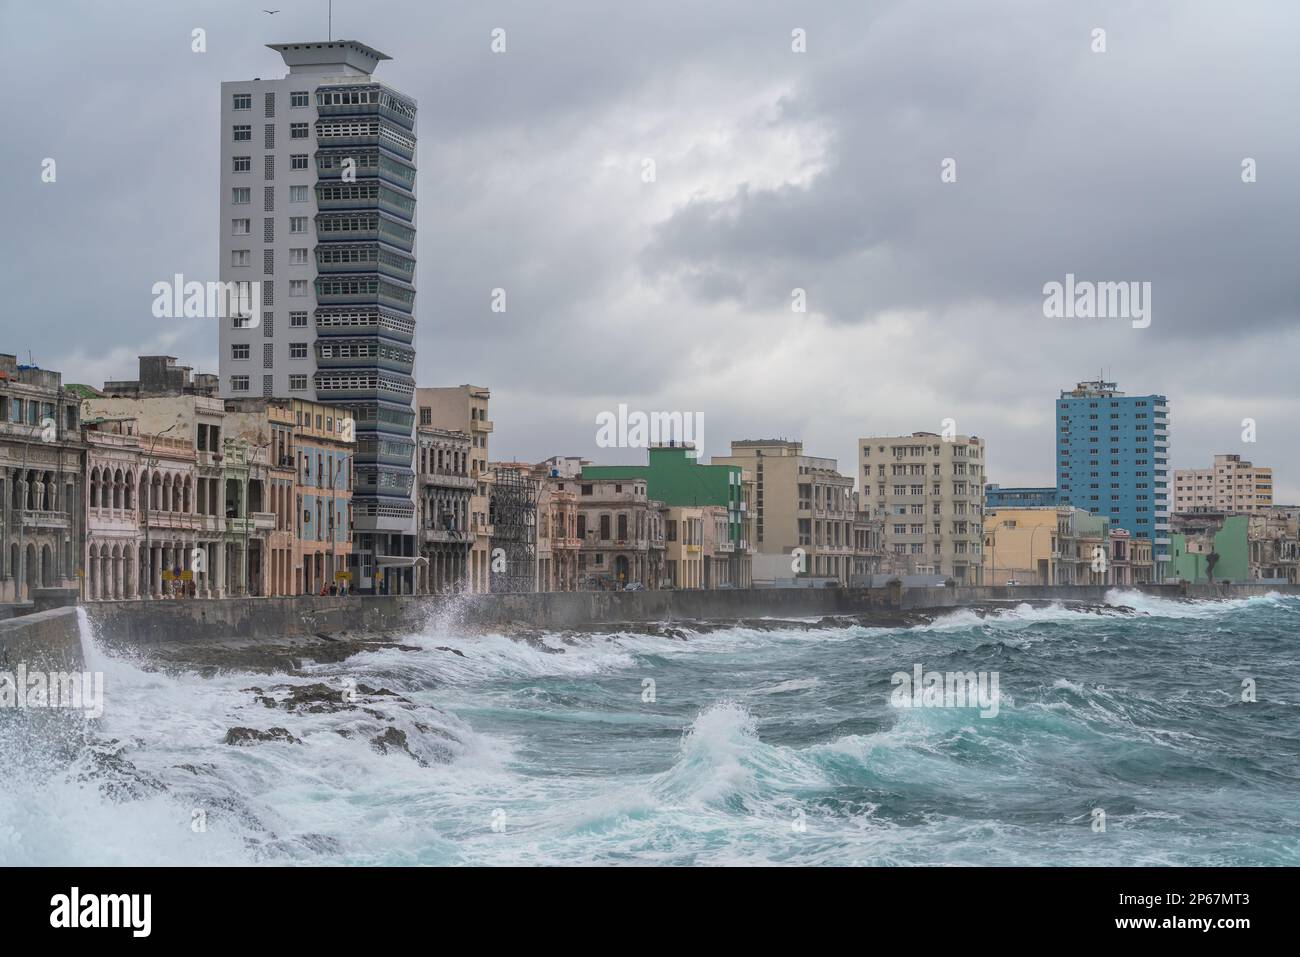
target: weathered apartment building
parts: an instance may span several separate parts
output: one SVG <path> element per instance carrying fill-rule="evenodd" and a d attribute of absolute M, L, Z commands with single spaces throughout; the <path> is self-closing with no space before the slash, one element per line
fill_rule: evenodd
<path fill-rule="evenodd" d="M 1181 580 L 1193 582 L 1242 582 L 1292 584 L 1300 582 L 1300 526 L 1296 509 L 1275 505 L 1266 511 L 1236 512 L 1200 510 L 1177 513 L 1172 517 L 1172 575 Z"/>
<path fill-rule="evenodd" d="M 85 539 L 84 474 L 85 447 L 81 437 L 77 395 L 64 387 L 60 373 L 18 363 L 14 355 L 0 353 L 0 603 L 39 601 L 59 593 L 76 592 L 81 564 L 81 549 Z"/>
<path fill-rule="evenodd" d="M 350 418 L 343 409 L 300 399 L 218 399 L 208 384 L 168 357 L 142 357 L 140 380 L 107 382 L 105 390 L 73 386 L 80 399 L 87 456 L 86 536 L 82 596 L 87 601 L 149 597 L 311 594 L 350 581 L 347 565 L 352 543 Z"/>
<path fill-rule="evenodd" d="M 601 479 L 644 480 L 649 499 L 662 503 L 665 540 L 664 587 L 690 588 L 749 587 L 752 581 L 753 550 L 751 545 L 752 521 L 750 507 L 753 491 L 752 476 L 741 466 L 714 458 L 708 465 L 699 461 L 692 445 L 673 442 L 652 445 L 648 450 L 646 465 L 584 465 L 580 471 L 584 480 Z"/>
<path fill-rule="evenodd" d="M 443 594 L 460 592 L 466 588 L 469 576 L 471 551 L 475 538 L 473 523 L 473 497 L 478 483 L 471 473 L 471 437 L 468 432 L 437 427 L 430 424 L 419 424 L 417 428 L 417 511 L 422 563 L 419 571 L 417 591 L 422 594 Z"/>
<path fill-rule="evenodd" d="M 490 521 L 492 475 L 489 466 L 489 440 L 494 426 L 489 416 L 490 390 L 484 387 L 463 384 L 453 387 L 421 388 L 416 389 L 417 428 L 434 428 L 463 433 L 469 436 L 468 476 L 473 482 L 470 499 L 469 530 L 471 535 L 468 562 L 467 589 L 476 593 L 487 593 L 491 587 L 491 543 L 493 532 Z"/>
<path fill-rule="evenodd" d="M 646 479 L 587 478 L 585 473 L 579 479 L 556 482 L 556 490 L 576 492 L 576 536 L 581 543 L 578 556 L 577 577 L 579 589 L 617 589 L 632 585 L 654 590 L 663 585 L 666 547 L 662 502 L 649 498 Z"/>
<path fill-rule="evenodd" d="M 802 442 L 782 439 L 732 441 L 729 456 L 713 456 L 712 464 L 738 467 L 753 478 L 752 501 L 753 582 L 772 584 L 803 575 L 833 579 L 846 586 L 854 572 L 855 526 L 858 505 L 853 493 L 853 478 L 839 473 L 836 459 L 804 454 Z"/>
<path fill-rule="evenodd" d="M 1174 512 L 1222 512 L 1232 514 L 1245 514 L 1266 512 L 1273 507 L 1273 476 L 1271 467 L 1255 466 L 1237 454 L 1217 454 L 1211 467 L 1204 469 L 1174 469 Z"/>
<path fill-rule="evenodd" d="M 1111 527 L 1109 517 L 1069 505 L 989 508 L 984 517 L 984 541 L 985 583 L 1003 585 L 1013 582 L 1023 585 L 1069 585 L 1108 584 L 1125 585 L 1154 582 L 1155 572 L 1151 540 L 1133 537 L 1128 530 Z"/>
<path fill-rule="evenodd" d="M 863 508 L 882 520 L 881 545 L 900 573 L 943 576 L 962 584 L 983 584 L 983 556 L 985 460 L 984 442 L 977 437 L 960 435 L 944 437 L 932 432 L 916 432 L 906 435 L 863 438 L 859 440 L 859 472 Z"/>

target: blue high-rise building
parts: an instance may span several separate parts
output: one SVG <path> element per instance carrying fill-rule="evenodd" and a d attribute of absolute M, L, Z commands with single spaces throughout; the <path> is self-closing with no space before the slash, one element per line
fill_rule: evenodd
<path fill-rule="evenodd" d="M 1062 392 L 1056 403 L 1056 453 L 1058 501 L 1110 518 L 1110 527 L 1127 529 L 1133 537 L 1151 540 L 1157 581 L 1165 579 L 1169 560 L 1168 401 L 1164 395 L 1129 396 L 1117 390 L 1116 382 L 1088 381 Z"/>

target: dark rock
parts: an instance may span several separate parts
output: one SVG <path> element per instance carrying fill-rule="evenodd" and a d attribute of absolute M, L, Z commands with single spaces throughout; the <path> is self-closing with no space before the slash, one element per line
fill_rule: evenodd
<path fill-rule="evenodd" d="M 285 741 L 290 743 L 301 744 L 301 740 L 292 735 L 287 729 L 280 727 L 273 727 L 266 731 L 244 727 L 236 727 L 228 730 L 223 742 L 228 745 L 244 745 L 267 741 Z"/>
<path fill-rule="evenodd" d="M 386 754 L 390 751 L 399 751 L 406 754 L 422 766 L 427 766 L 427 762 L 411 751 L 408 742 L 406 733 L 398 728 L 390 727 L 380 734 L 371 739 L 372 747 L 382 754 Z"/>

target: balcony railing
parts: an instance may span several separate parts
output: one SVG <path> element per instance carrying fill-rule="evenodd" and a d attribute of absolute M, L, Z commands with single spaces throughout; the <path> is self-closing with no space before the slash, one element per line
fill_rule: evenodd
<path fill-rule="evenodd" d="M 43 528 L 67 528 L 69 524 L 69 517 L 66 513 L 46 510 L 22 509 L 22 521 L 24 526 Z"/>

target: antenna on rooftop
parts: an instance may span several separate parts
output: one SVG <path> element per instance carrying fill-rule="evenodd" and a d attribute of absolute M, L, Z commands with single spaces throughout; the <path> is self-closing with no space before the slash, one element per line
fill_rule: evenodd
<path fill-rule="evenodd" d="M 332 0 L 329 0 L 328 5 L 327 39 L 332 41 Z"/>

